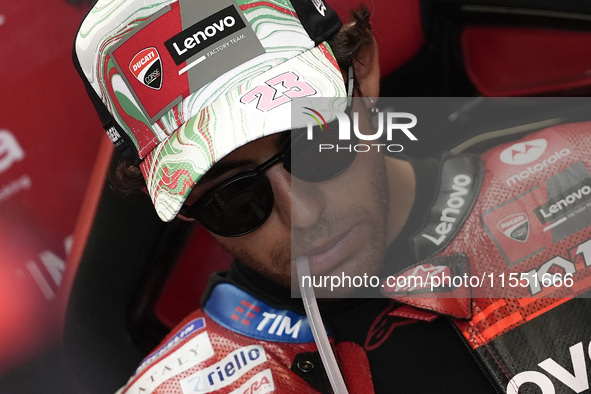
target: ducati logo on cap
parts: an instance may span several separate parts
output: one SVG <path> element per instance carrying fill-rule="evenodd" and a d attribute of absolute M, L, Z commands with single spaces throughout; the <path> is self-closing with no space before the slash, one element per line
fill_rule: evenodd
<path fill-rule="evenodd" d="M 159 54 L 156 48 L 152 47 L 141 50 L 134 56 L 129 65 L 129 69 L 138 80 L 144 85 L 153 89 L 159 90 L 162 85 L 162 65 Z"/>
<path fill-rule="evenodd" d="M 502 231 L 506 236 L 516 241 L 525 242 L 527 241 L 529 233 L 529 220 L 526 214 L 522 213 L 516 213 L 508 216 L 499 221 L 497 225 L 498 229 Z"/>

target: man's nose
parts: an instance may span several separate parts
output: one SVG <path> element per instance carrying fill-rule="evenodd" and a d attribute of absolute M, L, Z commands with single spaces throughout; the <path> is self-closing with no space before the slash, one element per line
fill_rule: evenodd
<path fill-rule="evenodd" d="M 292 227 L 299 228 L 309 228 L 316 224 L 322 213 L 325 207 L 325 201 L 319 189 L 317 184 L 303 181 L 293 176 L 281 165 L 276 165 L 265 172 L 272 186 L 275 202 L 274 208 L 279 215 L 282 221 Z"/>

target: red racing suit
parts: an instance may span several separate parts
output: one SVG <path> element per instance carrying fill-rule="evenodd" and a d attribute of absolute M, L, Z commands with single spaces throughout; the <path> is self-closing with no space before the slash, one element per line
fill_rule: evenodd
<path fill-rule="evenodd" d="M 428 221 L 410 241 L 418 263 L 401 275 L 431 277 L 423 289 L 407 289 L 391 287 L 386 291 L 391 297 L 410 305 L 455 317 L 455 323 L 499 386 L 508 393 L 589 393 L 589 373 L 591 352 L 591 305 L 586 294 L 591 286 L 591 155 L 591 123 L 575 123 L 550 128 L 530 135 L 516 142 L 495 147 L 478 158 L 467 156 L 449 157 L 443 164 L 440 192 L 431 208 Z"/>
<path fill-rule="evenodd" d="M 591 345 L 591 310 L 588 300 L 581 297 L 591 286 L 591 171 L 591 123 L 578 123 L 558 126 L 532 134 L 518 141 L 498 146 L 481 155 L 447 156 L 441 164 L 438 190 L 422 227 L 409 241 L 416 263 L 394 277 L 425 278 L 421 285 L 409 286 L 384 282 L 384 293 L 417 313 L 451 316 L 476 358 L 502 392 L 578 393 L 589 392 Z M 203 307 L 189 316 L 144 360 L 121 393 L 299 393 L 318 392 L 305 376 L 308 371 L 322 367 L 306 316 L 286 309 L 275 308 L 233 284 L 221 282 L 214 287 Z M 333 344 L 349 393 L 373 392 L 373 384 L 364 347 L 351 342 Z"/>
<path fill-rule="evenodd" d="M 144 360 L 121 393 L 267 393 L 271 392 L 286 393 L 317 393 L 292 367 L 299 369 L 300 374 L 315 368 L 322 368 L 320 360 L 307 357 L 317 351 L 307 318 L 288 310 L 274 308 L 232 284 L 223 282 L 214 287 L 204 307 L 189 316 L 164 342 L 160 347 Z M 371 376 L 365 353 L 359 345 L 345 342 L 336 346 L 337 355 L 342 362 L 341 367 L 351 393 L 373 393 L 371 380 L 359 379 L 359 376 Z"/>

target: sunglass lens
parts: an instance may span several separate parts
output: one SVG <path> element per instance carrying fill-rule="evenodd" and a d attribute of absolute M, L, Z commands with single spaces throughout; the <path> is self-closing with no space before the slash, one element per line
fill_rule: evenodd
<path fill-rule="evenodd" d="M 335 137 L 334 133 L 330 134 L 326 131 L 316 133 L 313 140 L 308 140 L 305 136 L 292 142 L 290 154 L 289 163 L 286 167 L 294 176 L 302 180 L 312 182 L 321 182 L 336 177 L 346 170 L 355 158 L 356 154 L 354 150 L 347 147 L 337 149 L 339 141 Z"/>
<path fill-rule="evenodd" d="M 267 178 L 261 174 L 250 174 L 242 178 L 234 179 L 230 182 L 220 186 L 199 201 L 200 206 L 197 210 L 199 214 L 198 220 L 209 230 L 218 235 L 229 237 L 244 235 L 255 230 L 263 224 L 271 213 L 274 202 L 271 186 Z"/>

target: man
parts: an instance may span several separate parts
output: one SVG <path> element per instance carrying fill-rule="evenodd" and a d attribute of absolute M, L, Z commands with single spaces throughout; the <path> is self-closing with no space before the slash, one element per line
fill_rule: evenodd
<path fill-rule="evenodd" d="M 122 392 L 331 392 L 330 366 L 319 352 L 301 301 L 290 297 L 294 259 L 307 255 L 313 277 L 380 277 L 378 291 L 391 298 L 323 300 L 320 311 L 348 392 L 516 392 L 533 384 L 550 393 L 557 386 L 584 390 L 586 373 L 580 368 L 582 345 L 589 342 L 583 324 L 573 324 L 582 334 L 565 342 L 542 339 L 538 323 L 547 316 L 567 314 L 580 307 L 578 300 L 525 298 L 530 290 L 537 292 L 552 286 L 529 281 L 513 293 L 497 292 L 494 284 L 470 295 L 468 285 L 432 286 L 447 275 L 459 278 L 468 273 L 484 279 L 490 267 L 493 280 L 506 273 L 508 280 L 512 266 L 536 268 L 535 274 L 550 273 L 555 264 L 584 278 L 589 212 L 583 202 L 588 190 L 585 150 L 591 148 L 589 137 L 574 127 L 544 132 L 523 142 L 494 148 L 480 158 L 471 155 L 445 156 L 440 160 L 410 161 L 385 156 L 376 149 L 326 163 L 323 156 L 308 156 L 310 143 L 294 130 L 308 124 L 288 124 L 290 103 L 306 97 L 355 98 L 349 111 L 359 114 L 358 127 L 366 136 L 373 131 L 369 113 L 374 113 L 379 81 L 377 51 L 369 34 L 367 15 L 361 12 L 353 23 L 342 27 L 335 14 L 323 2 L 303 0 L 261 2 L 184 0 L 160 3 L 98 1 L 81 26 L 75 48 L 76 62 L 109 135 L 127 158 L 118 176 L 138 180 L 140 172 L 160 218 L 171 221 L 177 215 L 200 222 L 237 259 L 230 272 L 213 276 L 202 308 L 189 316 L 139 367 Z M 560 235 L 543 229 L 541 224 L 558 222 L 542 215 L 558 214 L 558 203 L 567 211 L 576 206 L 584 220 Z M 417 289 L 386 281 L 390 274 L 405 278 L 419 272 L 434 276 Z M 510 206 L 542 209 L 538 223 L 525 214 L 505 214 Z M 541 356 L 566 346 L 573 364 Z M 533 244 L 527 242 L 530 230 L 553 236 Z M 573 248 L 571 266 L 552 255 Z M 513 176 L 510 165 L 525 165 L 530 158 L 533 168 Z M 332 294 L 340 298 L 354 294 L 349 286 L 338 287 Z M 549 181 L 547 202 L 534 185 Z M 509 241 L 526 243 L 527 251 L 508 245 Z M 438 286 L 443 299 L 425 290 Z M 544 370 L 530 372 L 528 362 Z M 572 199 L 571 208 L 560 200 Z M 507 184 L 498 183 L 506 174 Z"/>

